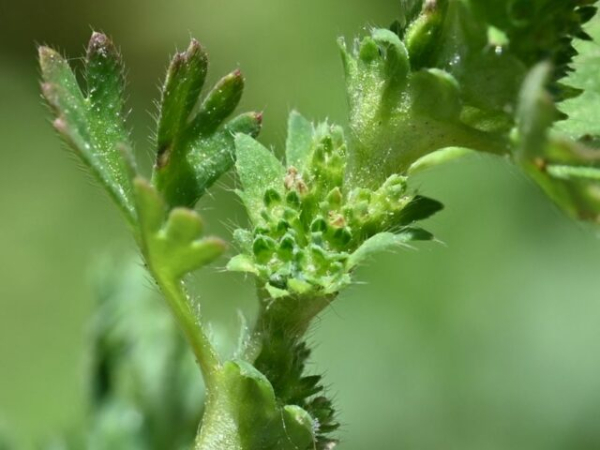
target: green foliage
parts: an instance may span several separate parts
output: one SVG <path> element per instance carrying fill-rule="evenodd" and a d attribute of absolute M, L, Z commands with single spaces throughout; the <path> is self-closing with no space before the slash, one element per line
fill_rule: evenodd
<path fill-rule="evenodd" d="M 225 250 L 225 244 L 220 239 L 203 237 L 203 224 L 197 213 L 190 209 L 208 186 L 233 165 L 233 135 L 245 132 L 257 134 L 260 124 L 260 114 L 245 114 L 222 126 L 227 116 L 232 113 L 240 99 L 243 83 L 239 71 L 223 78 L 194 112 L 206 74 L 206 54 L 194 40 L 186 53 L 175 55 L 165 83 L 157 134 L 159 145 L 153 183 L 148 182 L 138 173 L 125 130 L 123 114 L 123 79 L 120 58 L 113 44 L 105 35 L 94 33 L 90 42 L 86 62 L 87 96 L 83 94 L 67 61 L 55 51 L 45 47 L 40 47 L 40 61 L 43 79 L 42 90 L 56 117 L 53 125 L 124 212 L 139 246 L 147 267 L 164 296 L 180 328 L 186 337 L 202 370 L 207 388 L 217 384 L 222 363 L 204 329 L 196 302 L 188 295 L 184 280 L 186 275 L 213 261 Z M 198 420 L 199 399 L 191 406 L 182 404 L 178 395 L 169 385 L 177 379 L 164 380 L 151 364 L 158 364 L 165 375 L 179 376 L 176 368 L 170 373 L 167 359 L 131 361 L 132 365 L 121 362 L 115 354 L 122 345 L 131 345 L 130 338 L 108 327 L 103 329 L 98 344 L 98 351 L 107 353 L 99 357 L 102 373 L 98 374 L 98 404 L 80 446 L 87 448 L 163 448 L 181 441 L 182 446 L 189 444 L 189 420 Z M 135 326 L 151 326 L 151 319 L 128 311 L 130 321 L 116 326 L 135 330 Z M 154 384 L 156 389 L 143 399 L 156 405 L 144 404 L 139 388 L 149 388 Z M 158 352 L 157 342 L 147 333 L 143 338 Z M 187 380 L 181 380 L 183 392 L 188 388 Z M 117 314 L 117 305 L 107 307 Z M 167 391 L 173 398 L 165 398 Z"/>
<path fill-rule="evenodd" d="M 167 314 L 163 304 L 145 288 L 145 273 L 136 261 L 124 266 L 108 264 L 108 261 L 97 268 L 95 284 L 96 309 L 89 335 L 91 342 L 88 353 L 90 384 L 88 389 L 89 399 L 89 415 L 81 430 L 73 430 L 67 437 L 64 445 L 68 450 L 89 449 L 106 450 L 115 448 L 164 450 L 189 448 L 194 439 L 197 426 L 202 414 L 203 394 L 194 359 L 174 320 Z"/>
<path fill-rule="evenodd" d="M 198 323 L 195 305 L 185 292 L 182 282 L 185 275 L 211 262 L 224 251 L 224 242 L 214 238 L 201 239 L 202 223 L 195 211 L 182 206 L 192 206 L 208 186 L 232 165 L 233 133 L 245 132 L 258 133 L 260 119 L 256 114 L 243 115 L 221 128 L 222 122 L 235 108 L 240 99 L 243 82 L 239 72 L 223 78 L 201 104 L 197 113 L 193 114 L 206 76 L 207 64 L 206 54 L 195 40 L 186 52 L 175 56 L 168 73 L 164 88 L 157 134 L 159 145 L 154 185 L 147 182 L 138 174 L 126 135 L 123 114 L 123 71 L 119 55 L 111 41 L 103 34 L 93 33 L 89 46 L 86 61 L 87 97 L 83 95 L 66 60 L 48 47 L 40 47 L 40 62 L 44 80 L 42 87 L 45 96 L 57 117 L 53 124 L 126 214 L 150 270 L 168 299 L 171 307 L 197 351 L 210 356 L 213 352 Z"/>
<path fill-rule="evenodd" d="M 340 40 L 350 111 L 348 140 L 341 127 L 323 123 L 315 126 L 296 112 L 290 114 L 284 164 L 255 139 L 261 127 L 261 114 L 247 113 L 228 121 L 240 100 L 245 82 L 238 70 L 226 75 L 202 98 L 209 64 L 205 50 L 194 39 L 186 51 L 173 56 L 163 88 L 156 137 L 157 152 L 151 182 L 137 171 L 124 121 L 123 70 L 117 50 L 105 35 L 93 33 L 84 67 L 88 86 L 84 94 L 66 60 L 50 48 L 40 47 L 44 94 L 56 117 L 54 126 L 127 216 L 149 272 L 164 296 L 201 369 L 206 387 L 205 412 L 193 447 L 197 450 L 332 450 L 338 442 L 333 432 L 339 427 L 331 400 L 326 397 L 321 377 L 305 370 L 311 351 L 303 339 L 312 322 L 353 280 L 354 270 L 377 253 L 434 238 L 416 224 L 442 210 L 442 203 L 415 193 L 409 185 L 410 175 L 475 150 L 513 158 L 565 211 L 584 220 L 600 221 L 600 161 L 598 127 L 593 120 L 598 104 L 597 57 L 581 42 L 598 33 L 584 25 L 597 11 L 590 0 L 403 0 L 400 18 L 388 29 L 375 29 L 349 46 Z M 93 354 L 95 358 L 93 409 L 86 430 L 73 439 L 73 448 L 182 449 L 190 446 L 201 407 L 189 357 L 180 338 L 155 306 L 122 297 L 108 279 L 95 329 Z M 241 253 L 230 260 L 227 269 L 254 275 L 261 309 L 256 322 L 233 359 L 218 355 L 200 316 L 200 305 L 187 293 L 185 277 L 216 259 L 226 249 L 223 241 L 203 235 L 203 222 L 193 209 L 200 196 L 235 163 L 241 187 L 238 193 L 248 211 L 250 226 L 233 234 Z M 574 59 L 579 48 L 589 54 Z"/>
<path fill-rule="evenodd" d="M 356 185 L 367 186 L 390 175 L 430 167 L 464 153 L 463 148 L 512 156 L 562 208 L 578 218 L 595 221 L 599 217 L 596 167 L 599 156 L 590 143 L 575 143 L 556 136 L 548 136 L 553 125 L 562 118 L 553 103 L 567 100 L 561 110 L 574 116 L 564 124 L 558 123 L 557 129 L 577 138 L 596 129 L 595 125 L 587 124 L 595 109 L 594 75 L 579 71 L 563 80 L 565 74 L 584 65 L 576 56 L 580 47 L 589 54 L 591 47 L 575 43 L 574 39 L 591 40 L 591 36 L 585 25 L 596 12 L 595 2 L 588 0 L 537 0 L 533 2 L 517 0 L 427 0 L 406 3 L 401 19 L 393 24 L 391 31 L 375 28 L 369 36 L 355 42 L 351 50 L 341 43 L 346 76 L 350 114 L 349 180 Z M 544 82 L 533 90 L 544 94 L 546 105 L 540 108 L 530 104 L 532 93 L 528 90 L 536 77 Z M 539 78 L 539 63 L 548 63 L 544 77 Z M 539 116 L 542 122 L 532 128 L 527 123 Z M 576 98 L 583 88 L 587 90 L 582 97 Z"/>
<path fill-rule="evenodd" d="M 233 137 L 234 133 L 246 133 L 256 136 L 260 129 L 261 115 L 256 113 L 243 114 L 223 125 L 224 121 L 235 109 L 241 99 L 244 83 L 241 72 L 237 70 L 221 79 L 196 108 L 207 74 L 208 60 L 206 53 L 197 41 L 193 40 L 186 52 L 176 54 L 171 62 L 164 85 L 158 127 L 157 142 L 158 148 L 153 180 L 171 207 L 180 206 L 193 207 L 202 194 L 225 172 L 234 164 Z"/>
<path fill-rule="evenodd" d="M 399 175 L 392 175 L 375 189 L 352 187 L 346 180 L 347 145 L 341 128 L 324 123 L 315 127 L 296 112 L 292 112 L 289 121 L 285 166 L 267 149 L 249 136 L 240 135 L 235 138 L 238 156 L 236 166 L 243 190 L 239 191 L 252 223 L 251 230 L 236 230 L 235 237 L 242 253 L 228 263 L 229 270 L 247 272 L 255 275 L 261 297 L 261 312 L 252 341 L 246 349 L 246 355 L 268 379 L 280 404 L 293 405 L 307 411 L 315 425 L 316 437 L 315 448 L 325 450 L 333 447 L 337 441 L 330 434 L 338 428 L 331 401 L 324 396 L 320 375 L 305 375 L 305 363 L 311 352 L 303 341 L 303 336 L 313 319 L 352 281 L 351 272 L 373 252 L 398 247 L 414 240 L 431 240 L 432 234 L 413 226 L 415 222 L 428 218 L 443 208 L 439 202 L 409 193 L 406 178 Z"/>
<path fill-rule="evenodd" d="M 86 96 L 82 91 L 73 72 L 68 63 L 58 52 L 46 47 L 40 47 L 39 54 L 43 79 L 42 91 L 56 118 L 52 124 L 65 141 L 77 154 L 125 214 L 130 224 L 134 222 L 134 211 L 130 170 L 133 159 L 123 108 L 123 69 L 119 53 L 113 43 L 104 34 L 94 33 L 90 41 L 85 62 L 85 77 L 87 81 Z"/>

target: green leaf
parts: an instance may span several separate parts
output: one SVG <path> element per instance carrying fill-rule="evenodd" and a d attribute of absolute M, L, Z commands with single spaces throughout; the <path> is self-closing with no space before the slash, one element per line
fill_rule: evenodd
<path fill-rule="evenodd" d="M 600 135 L 600 120 L 597 115 L 600 110 L 600 78 L 597 71 L 600 66 L 600 51 L 598 45 L 600 41 L 600 20 L 594 20 L 584 29 L 593 38 L 592 42 L 579 40 L 575 42 L 575 48 L 579 54 L 574 60 L 572 66 L 574 70 L 565 78 L 561 81 L 569 86 L 583 90 L 583 94 L 559 103 L 559 109 L 569 117 L 557 123 L 554 129 L 574 139 L 584 138 L 588 136 L 596 137 Z"/>
<path fill-rule="evenodd" d="M 291 111 L 288 121 L 288 134 L 286 144 L 286 162 L 288 166 L 294 166 L 301 174 L 308 162 L 312 146 L 314 129 L 312 123 L 307 120 L 296 111 Z"/>
<path fill-rule="evenodd" d="M 349 52 L 342 41 L 342 54 L 346 77 L 348 102 L 350 107 L 350 139 L 347 178 L 352 187 L 362 187 L 375 188 L 393 174 L 404 174 L 415 161 L 432 152 L 449 147 L 461 147 L 502 154 L 507 152 L 508 135 L 489 132 L 496 131 L 498 118 L 488 114 L 486 126 L 474 127 L 473 120 L 464 120 L 473 116 L 474 107 L 466 108 L 464 95 L 465 89 L 453 65 L 445 62 L 410 72 L 406 38 L 411 40 L 415 52 L 418 40 L 428 36 L 430 32 L 406 35 L 403 43 L 396 34 L 388 30 L 374 30 Z M 430 50 L 423 48 L 418 51 L 422 59 Z M 436 41 L 435 50 L 444 45 L 444 41 Z M 509 127 L 503 123 L 502 133 L 507 133 Z M 437 18 L 433 23 L 441 27 Z M 514 79 L 511 72 L 509 79 Z"/>
<path fill-rule="evenodd" d="M 163 154 L 174 142 L 189 120 L 193 109 L 197 102 L 205 81 L 208 68 L 208 55 L 198 42 L 193 38 L 186 52 L 178 53 L 174 56 L 169 67 L 164 85 L 163 90 L 157 137 L 158 153 Z"/>
<path fill-rule="evenodd" d="M 447 72 L 437 69 L 429 69 L 416 72 L 412 78 L 413 103 L 412 104 L 413 109 L 416 114 L 427 114 L 434 118 L 439 120 L 458 121 L 462 106 L 462 102 L 460 98 L 460 88 L 455 78 Z"/>
<path fill-rule="evenodd" d="M 351 270 L 360 265 L 366 262 L 376 254 L 386 251 L 394 250 L 403 246 L 412 241 L 420 241 L 433 239 L 433 235 L 426 231 L 419 228 L 406 228 L 397 233 L 386 232 L 377 234 L 367 240 L 354 252 L 349 257 L 347 263 L 348 270 Z"/>
<path fill-rule="evenodd" d="M 203 410 L 204 393 L 194 356 L 176 324 L 158 296 L 147 287 L 148 275 L 139 259 L 119 263 L 106 257 L 93 270 L 93 294 L 95 302 L 92 320 L 87 330 L 86 369 L 86 416 L 78 420 L 77 428 L 69 429 L 67 435 L 42 447 L 47 450 L 108 450 L 115 449 L 140 450 L 173 448 L 178 449 L 191 448 Z"/>
<path fill-rule="evenodd" d="M 132 187 L 133 156 L 125 123 L 123 92 L 124 80 L 120 55 L 111 40 L 101 33 L 93 33 L 89 44 L 85 64 L 85 76 L 87 80 L 87 97 L 82 93 L 76 78 L 67 61 L 55 51 L 46 47 L 39 47 L 39 56 L 43 80 L 42 87 L 43 94 L 56 116 L 53 125 L 70 147 L 74 150 L 98 181 L 102 184 L 124 213 L 130 222 L 134 222 L 134 209 Z"/>
<path fill-rule="evenodd" d="M 220 363 L 219 358 L 209 338 L 203 329 L 198 306 L 185 290 L 183 279 L 186 274 L 198 269 L 214 260 L 224 252 L 226 243 L 216 238 L 202 238 L 202 221 L 195 211 L 183 208 L 168 209 L 166 203 L 154 187 L 139 176 L 134 182 L 136 206 L 139 223 L 139 233 L 138 240 L 147 266 L 165 297 L 166 301 L 186 336 L 194 352 L 203 374 L 208 391 L 212 388 L 215 373 Z"/>
<path fill-rule="evenodd" d="M 153 182 L 166 201 L 170 209 L 179 206 L 192 208 L 209 187 L 222 175 L 231 168 L 235 161 L 234 142 L 234 134 L 245 133 L 254 136 L 258 135 L 262 121 L 262 115 L 257 113 L 247 113 L 226 122 L 239 103 L 244 87 L 244 82 L 241 72 L 237 70 L 222 78 L 207 95 L 196 111 L 195 108 L 206 77 L 208 63 L 206 54 L 198 42 L 193 40 L 186 52 L 176 54 L 171 62 L 163 89 L 158 130 L 158 149 L 156 163 L 154 167 Z"/>
<path fill-rule="evenodd" d="M 523 88 L 519 110 L 519 127 L 517 160 L 525 170 L 558 205 L 575 218 L 600 223 L 600 180 L 598 176 L 600 169 L 600 150 L 588 148 L 584 144 L 566 140 L 549 133 L 556 113 L 550 94 L 546 89 L 549 83 L 550 71 L 548 66 L 541 65 L 532 70 Z"/>
<path fill-rule="evenodd" d="M 239 194 L 244 202 L 249 215 L 253 223 L 260 223 L 260 213 L 264 206 L 264 194 L 268 189 L 272 189 L 284 197 L 284 179 L 286 171 L 283 165 L 271 152 L 250 136 L 238 134 L 235 139 L 237 155 L 236 167 L 243 190 Z"/>
<path fill-rule="evenodd" d="M 179 281 L 188 273 L 198 269 L 211 262 L 223 253 L 225 246 L 224 242 L 216 238 L 202 238 L 203 223 L 199 215 L 194 211 L 183 208 L 171 209 L 167 216 L 167 207 L 157 191 L 145 180 L 138 178 L 135 182 L 135 188 L 139 220 L 145 254 L 149 262 L 156 271 L 173 281 Z"/>

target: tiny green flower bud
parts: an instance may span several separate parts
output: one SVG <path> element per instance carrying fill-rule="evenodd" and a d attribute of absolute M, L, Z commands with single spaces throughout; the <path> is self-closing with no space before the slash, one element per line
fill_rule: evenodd
<path fill-rule="evenodd" d="M 336 187 L 332 190 L 331 190 L 327 196 L 327 201 L 329 202 L 330 208 L 334 209 L 338 209 L 341 205 L 343 201 L 343 195 L 340 188 Z"/>
<path fill-rule="evenodd" d="M 280 203 L 282 199 L 281 198 L 280 194 L 275 189 L 271 188 L 270 188 L 265 191 L 264 200 L 264 202 L 265 206 L 270 207 L 274 206 Z"/>
<path fill-rule="evenodd" d="M 359 55 L 360 59 L 365 62 L 369 63 L 376 59 L 379 55 L 379 47 L 375 41 L 370 37 L 364 38 L 360 44 Z"/>
<path fill-rule="evenodd" d="M 312 232 L 326 232 L 328 228 L 328 227 L 327 223 L 325 219 L 321 217 L 317 217 L 311 224 L 310 228 Z"/>
<path fill-rule="evenodd" d="M 326 271 L 330 264 L 328 258 L 327 252 L 320 246 L 314 244 L 310 246 L 310 250 L 312 258 L 315 264 L 320 270 L 322 272 Z"/>
<path fill-rule="evenodd" d="M 272 256 L 275 249 L 276 245 L 275 241 L 269 237 L 265 236 L 259 236 L 254 240 L 253 247 L 253 252 L 258 262 L 265 264 Z"/>
<path fill-rule="evenodd" d="M 314 244 L 321 246 L 323 246 L 324 239 L 323 237 L 323 233 L 319 231 L 320 232 L 315 232 L 311 233 L 311 239 Z"/>
<path fill-rule="evenodd" d="M 352 234 L 349 228 L 345 227 L 344 228 L 340 228 L 334 231 L 332 239 L 333 242 L 340 247 L 346 246 L 352 239 Z"/>
<path fill-rule="evenodd" d="M 287 233 L 281 240 L 279 244 L 279 248 L 278 253 L 283 260 L 288 261 L 292 259 L 293 253 L 296 246 L 296 242 L 293 236 Z"/>
<path fill-rule="evenodd" d="M 283 212 L 283 218 L 289 222 L 291 222 L 290 223 L 298 218 L 298 213 L 295 209 L 289 208 L 285 208 Z"/>
<path fill-rule="evenodd" d="M 276 231 L 275 231 L 277 235 L 282 235 L 286 233 L 290 228 L 290 226 L 289 222 L 283 219 L 279 220 L 276 227 Z"/>
<path fill-rule="evenodd" d="M 297 191 L 293 190 L 286 195 L 286 204 L 294 208 L 298 208 L 300 206 L 301 202 L 300 196 L 299 196 Z"/>

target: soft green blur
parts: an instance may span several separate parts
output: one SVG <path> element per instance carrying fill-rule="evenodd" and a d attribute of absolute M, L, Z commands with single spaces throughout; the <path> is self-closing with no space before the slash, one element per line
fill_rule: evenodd
<path fill-rule="evenodd" d="M 324 372 L 340 411 L 342 450 L 395 449 L 411 450 L 600 449 L 600 234 L 566 218 L 514 168 L 503 161 L 484 157 L 466 159 L 419 176 L 416 185 L 427 195 L 445 202 L 447 209 L 427 224 L 444 243 L 419 244 L 418 249 L 380 256 L 358 274 L 363 282 L 344 294 L 317 325 L 310 338 L 317 346 L 314 370 Z M 0 420 L 26 448 L 80 420 L 84 410 L 85 333 L 93 302 L 90 275 L 97 261 L 105 258 L 128 259 L 136 250 L 116 209 L 71 159 L 52 131 L 38 92 L 35 43 L 49 43 L 66 52 L 77 65 L 92 28 L 107 32 L 121 45 L 129 70 L 131 118 L 140 161 L 148 167 L 152 150 L 148 135 L 153 126 L 154 100 L 170 54 L 194 36 L 206 45 L 211 57 L 211 81 L 239 66 L 248 78 L 242 108 L 265 110 L 264 143 L 282 148 L 288 111 L 295 107 L 308 117 L 344 122 L 345 104 L 336 36 L 357 34 L 364 25 L 386 25 L 394 19 L 400 0 L 226 0 L 128 1 L 0 0 L 0 136 L 2 143 L 0 179 Z M 216 318 L 213 332 L 217 337 L 237 332 L 237 309 L 252 313 L 254 304 L 252 283 L 239 275 L 223 273 L 224 259 L 198 276 L 196 291 L 205 304 L 205 315 Z M 228 238 L 234 225 L 246 220 L 228 177 L 200 205 L 213 233 Z"/>

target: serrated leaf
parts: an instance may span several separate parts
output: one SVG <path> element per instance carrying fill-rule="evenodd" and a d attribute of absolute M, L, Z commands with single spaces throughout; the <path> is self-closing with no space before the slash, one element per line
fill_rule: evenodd
<path fill-rule="evenodd" d="M 170 66 L 164 85 L 159 124 L 158 141 L 158 152 L 152 180 L 171 208 L 182 206 L 191 208 L 212 184 L 222 175 L 231 168 L 235 160 L 234 133 L 246 133 L 253 136 L 258 135 L 263 117 L 257 113 L 248 113 L 241 115 L 226 123 L 226 119 L 233 113 L 240 101 L 244 87 L 244 82 L 241 72 L 237 70 L 222 78 L 206 96 L 196 112 L 194 109 L 206 78 L 207 64 L 206 53 L 196 41 L 192 41 L 187 51 L 175 55 Z"/>
<path fill-rule="evenodd" d="M 549 67 L 541 65 L 533 70 L 526 82 L 523 89 L 519 111 L 519 149 L 516 155 L 518 161 L 525 170 L 558 205 L 575 218 L 600 223 L 600 183 L 597 177 L 600 170 L 600 150 L 586 148 L 584 144 L 568 141 L 552 135 L 550 131 L 556 112 L 550 96 L 546 89 L 549 81 Z"/>
<path fill-rule="evenodd" d="M 600 108 L 600 78 L 597 71 L 600 66 L 600 50 L 598 46 L 600 39 L 600 20 L 594 20 L 584 29 L 595 40 L 591 42 L 577 40 L 574 45 L 579 54 L 574 60 L 572 66 L 574 70 L 561 81 L 569 86 L 582 90 L 581 95 L 559 103 L 559 109 L 569 117 L 557 123 L 554 129 L 574 139 L 578 139 L 588 136 L 600 136 L 600 119 L 598 115 Z"/>
<path fill-rule="evenodd" d="M 123 106 L 123 69 L 119 54 L 113 43 L 104 34 L 94 33 L 91 38 L 86 58 L 85 73 L 87 81 L 87 97 L 82 93 L 75 76 L 67 61 L 55 51 L 46 47 L 40 47 L 39 54 L 43 80 L 42 89 L 44 96 L 56 115 L 53 125 L 69 145 L 77 154 L 125 214 L 130 223 L 134 221 L 134 209 L 132 189 L 132 176 L 133 158 L 127 130 L 125 124 Z"/>
<path fill-rule="evenodd" d="M 235 139 L 237 158 L 236 167 L 243 190 L 240 194 L 253 223 L 260 223 L 260 212 L 263 208 L 264 194 L 268 189 L 272 189 L 284 196 L 284 186 L 283 182 L 286 172 L 284 167 L 272 152 L 250 136 L 239 134 Z"/>
<path fill-rule="evenodd" d="M 288 166 L 292 166 L 302 173 L 308 160 L 311 150 L 314 132 L 312 123 L 306 119 L 296 111 L 292 111 L 289 116 L 288 123 L 288 133 L 286 143 L 286 162 Z"/>

